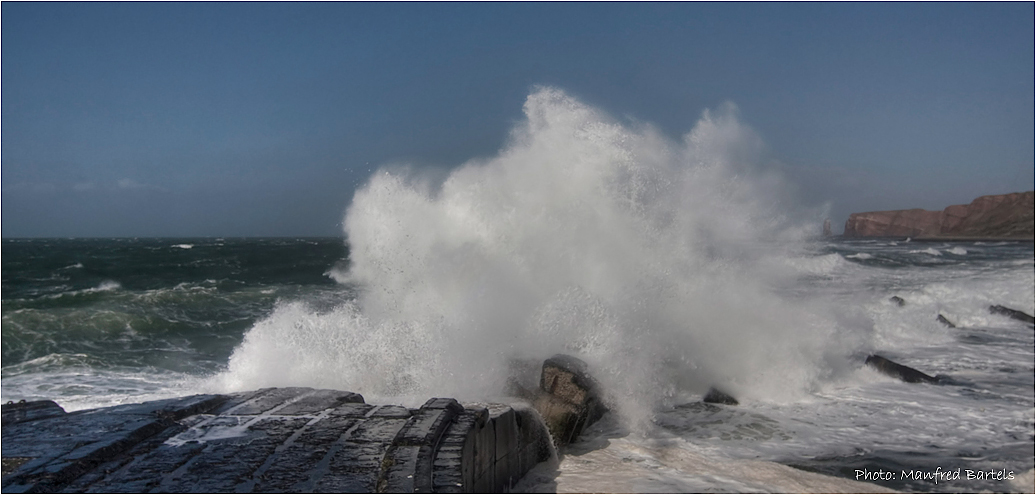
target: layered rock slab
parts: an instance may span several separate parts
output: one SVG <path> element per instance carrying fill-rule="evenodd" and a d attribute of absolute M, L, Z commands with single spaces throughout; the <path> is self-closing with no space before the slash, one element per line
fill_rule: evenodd
<path fill-rule="evenodd" d="M 504 405 L 461 405 L 452 399 L 432 399 L 416 410 L 394 405 L 369 405 L 357 393 L 303 388 L 275 388 L 228 395 L 204 395 L 61 414 L 49 405 L 4 405 L 3 452 L 4 465 L 3 492 L 149 492 L 172 493 L 197 492 L 409 492 L 499 492 L 508 490 L 529 468 L 550 457 L 547 432 L 531 411 L 520 411 Z M 11 422 L 16 409 L 50 411 L 42 417 Z"/>

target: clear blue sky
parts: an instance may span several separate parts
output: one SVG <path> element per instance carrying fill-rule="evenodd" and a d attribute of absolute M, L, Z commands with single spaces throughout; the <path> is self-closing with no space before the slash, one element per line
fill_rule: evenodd
<path fill-rule="evenodd" d="M 978 196 L 1034 189 L 1034 3 L 233 3 L 2 3 L 2 236 L 179 236 L 340 235 L 342 216 L 354 190 L 382 163 L 455 166 L 470 158 L 491 155 L 503 145 L 532 86 L 553 85 L 620 118 L 651 122 L 675 138 L 690 130 L 702 111 L 732 101 L 800 189 L 805 203 L 830 202 L 836 231 L 852 211 L 919 207 L 937 209 Z"/>

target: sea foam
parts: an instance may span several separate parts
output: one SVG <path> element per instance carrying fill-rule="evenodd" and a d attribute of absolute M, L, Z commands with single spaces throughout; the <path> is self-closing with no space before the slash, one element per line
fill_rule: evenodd
<path fill-rule="evenodd" d="M 283 303 L 250 330 L 215 383 L 224 390 L 291 385 L 341 388 L 372 396 L 435 395 L 478 398 L 501 393 L 511 357 L 540 359 L 562 351 L 588 360 L 622 411 L 717 385 L 746 400 L 788 400 L 812 388 L 818 380 L 837 371 L 859 340 L 833 337 L 837 334 L 867 335 L 867 328 L 849 331 L 828 304 L 781 297 L 772 289 L 793 284 L 801 273 L 786 259 L 803 246 L 812 225 L 781 213 L 794 207 L 782 178 L 763 167 L 763 144 L 753 132 L 738 121 L 733 106 L 706 112 L 687 135 L 675 142 L 650 125 L 621 123 L 555 88 L 539 88 L 524 103 L 525 119 L 513 130 L 507 144 L 495 157 L 468 161 L 438 181 L 402 167 L 380 168 L 355 195 L 343 221 L 352 263 L 330 273 L 337 281 L 357 287 L 358 297 L 331 310 L 317 311 L 303 302 Z"/>

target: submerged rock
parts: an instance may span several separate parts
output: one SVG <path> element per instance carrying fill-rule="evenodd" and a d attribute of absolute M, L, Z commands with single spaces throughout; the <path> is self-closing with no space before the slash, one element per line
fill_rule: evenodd
<path fill-rule="evenodd" d="M 896 296 L 892 296 L 889 300 L 891 302 L 901 307 L 905 305 L 906 301 L 900 297 Z"/>
<path fill-rule="evenodd" d="M 1032 316 L 1024 312 L 999 305 L 993 305 L 989 307 L 989 312 L 993 314 L 997 314 L 1001 315 L 1030 324 L 1036 324 L 1036 319 Z"/>
<path fill-rule="evenodd" d="M 866 358 L 865 364 L 888 376 L 901 380 L 908 383 L 939 383 L 938 379 L 915 369 L 899 364 L 878 355 L 871 355 Z"/>
<path fill-rule="evenodd" d="M 738 405 L 739 403 L 734 397 L 719 390 L 714 387 L 710 387 L 702 400 L 705 403 L 715 404 Z"/>
<path fill-rule="evenodd" d="M 937 321 L 942 324 L 950 328 L 956 328 L 956 325 L 950 321 L 945 317 L 941 314 L 940 313 L 937 317 Z"/>

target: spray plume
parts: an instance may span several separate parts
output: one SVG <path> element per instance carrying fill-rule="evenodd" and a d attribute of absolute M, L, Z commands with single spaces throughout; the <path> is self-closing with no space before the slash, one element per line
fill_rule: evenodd
<path fill-rule="evenodd" d="M 806 228 L 780 214 L 787 195 L 780 178 L 760 168 L 762 141 L 739 121 L 732 105 L 704 114 L 695 127 L 678 143 L 647 125 L 624 125 L 554 88 L 538 88 L 524 104 L 525 120 L 514 129 L 507 145 L 495 157 L 464 163 L 438 182 L 398 169 L 380 169 L 356 195 L 345 216 L 345 231 L 350 247 L 351 267 L 331 273 L 337 281 L 356 287 L 359 295 L 329 311 L 317 311 L 303 302 L 283 303 L 249 332 L 230 360 L 229 370 L 218 378 L 225 389 L 296 385 L 345 389 L 373 396 L 444 396 L 475 398 L 501 393 L 511 357 L 542 358 L 560 351 L 589 361 L 621 410 L 635 415 L 636 404 L 652 404 L 717 385 L 748 400 L 786 400 L 812 388 L 849 350 L 836 346 L 837 318 L 821 305 L 779 296 L 778 288 L 796 283 L 797 273 L 787 261 L 804 244 Z"/>

